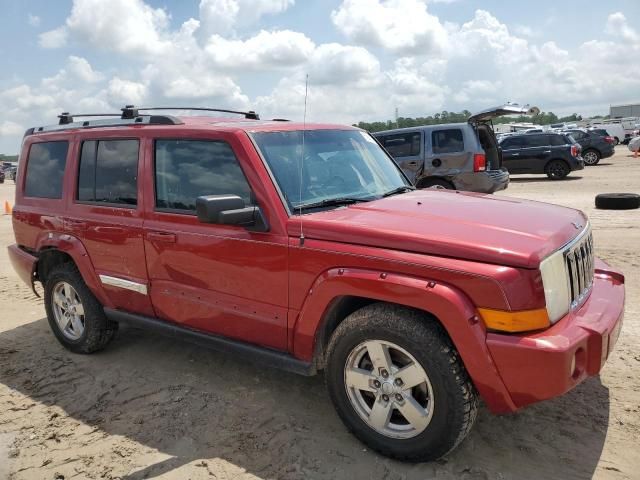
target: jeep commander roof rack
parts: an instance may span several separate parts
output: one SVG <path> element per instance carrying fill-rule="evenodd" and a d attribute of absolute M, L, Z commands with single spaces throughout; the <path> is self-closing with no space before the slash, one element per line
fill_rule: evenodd
<path fill-rule="evenodd" d="M 223 109 L 201 107 L 136 107 L 132 105 L 127 105 L 122 110 L 122 118 L 125 119 L 138 117 L 140 111 L 161 110 L 180 110 L 203 111 L 209 111 L 244 115 L 246 119 L 257 120 L 261 119 L 255 111 L 246 111 L 248 112 Z"/>

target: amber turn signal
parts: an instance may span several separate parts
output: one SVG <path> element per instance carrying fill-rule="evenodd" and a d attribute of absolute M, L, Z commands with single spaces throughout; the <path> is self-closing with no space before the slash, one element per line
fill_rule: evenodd
<path fill-rule="evenodd" d="M 550 326 L 550 321 L 546 309 L 527 310 L 521 311 L 505 311 L 480 308 L 479 312 L 487 328 L 488 329 L 513 333 L 520 332 L 543 329 Z"/>

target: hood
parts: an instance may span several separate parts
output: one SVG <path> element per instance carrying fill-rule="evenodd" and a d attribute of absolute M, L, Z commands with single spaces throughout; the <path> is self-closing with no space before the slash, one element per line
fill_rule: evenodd
<path fill-rule="evenodd" d="M 525 268 L 537 268 L 541 260 L 573 239 L 584 229 L 588 221 L 585 215 L 580 211 L 554 205 L 520 199 L 456 191 L 427 189 L 321 212 L 291 217 L 288 226 L 290 236 L 299 236 L 300 221 L 306 238 L 362 245 Z"/>
<path fill-rule="evenodd" d="M 537 115 L 540 111 L 538 107 L 532 107 L 528 105 L 521 106 L 517 104 L 509 103 L 504 105 L 490 108 L 474 114 L 468 118 L 468 122 L 472 123 L 476 123 L 484 121 L 487 121 L 500 116 L 513 115 Z"/>

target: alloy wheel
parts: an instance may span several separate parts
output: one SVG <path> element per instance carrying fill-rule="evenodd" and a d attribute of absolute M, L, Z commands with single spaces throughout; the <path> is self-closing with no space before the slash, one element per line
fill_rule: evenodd
<path fill-rule="evenodd" d="M 52 308 L 57 325 L 64 336 L 71 340 L 77 340 L 81 338 L 84 332 L 85 324 L 84 308 L 77 292 L 70 284 L 64 281 L 60 281 L 54 287 L 52 293 Z"/>
<path fill-rule="evenodd" d="M 423 368 L 411 354 L 401 347 L 391 342 L 379 340 L 368 340 L 356 346 L 348 356 L 344 371 L 344 379 L 347 395 L 353 408 L 367 425 L 377 432 L 388 437 L 404 439 L 415 437 L 425 430 L 431 421 L 433 413 L 433 389 L 428 376 Z"/>

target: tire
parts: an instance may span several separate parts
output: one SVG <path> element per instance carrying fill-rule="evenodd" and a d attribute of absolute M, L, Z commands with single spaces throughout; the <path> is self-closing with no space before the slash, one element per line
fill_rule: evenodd
<path fill-rule="evenodd" d="M 618 137 L 614 137 L 614 146 L 616 146 L 620 144 L 620 141 Z"/>
<path fill-rule="evenodd" d="M 565 161 L 561 160 L 552 160 L 546 165 L 545 170 L 546 175 L 552 180 L 560 180 L 564 179 L 568 175 L 570 171 L 570 167 Z"/>
<path fill-rule="evenodd" d="M 601 155 L 597 150 L 593 149 L 587 149 L 586 151 L 582 153 L 582 156 L 584 160 L 585 165 L 589 166 L 593 166 L 598 164 L 601 158 Z"/>
<path fill-rule="evenodd" d="M 629 193 L 603 193 L 605 194 L 600 194 L 595 197 L 595 206 L 599 209 L 621 210 L 632 209 L 640 208 L 640 195 Z"/>
<path fill-rule="evenodd" d="M 455 188 L 451 183 L 446 180 L 435 178 L 430 178 L 424 180 L 419 183 L 419 189 L 445 189 L 454 190 Z"/>
<path fill-rule="evenodd" d="M 348 316 L 338 327 L 332 336 L 328 347 L 325 377 L 329 394 L 338 414 L 348 429 L 366 445 L 384 455 L 401 460 L 414 461 L 428 461 L 440 458 L 455 448 L 467 436 L 477 416 L 478 396 L 454 346 L 440 325 L 430 317 L 410 309 L 382 303 L 365 306 Z M 382 351 L 389 352 L 391 374 L 384 377 L 384 371 L 373 367 L 369 351 L 372 345 L 382 345 Z M 348 386 L 353 381 L 347 379 L 347 371 L 362 373 L 361 368 L 377 372 L 374 377 L 370 372 L 361 378 L 357 373 L 355 378 L 365 379 L 364 388 L 374 389 L 375 393 Z M 416 378 L 426 377 L 426 381 L 408 389 L 407 385 L 416 382 L 396 369 L 411 366 L 413 372 L 422 372 Z M 379 417 L 378 426 L 373 426 L 373 408 L 390 413 Z M 415 423 L 410 422 L 400 410 L 408 408 L 413 415 Z"/>
<path fill-rule="evenodd" d="M 101 305 L 86 285 L 75 265 L 71 263 L 65 263 L 53 268 L 47 276 L 44 288 L 44 303 L 50 327 L 58 340 L 65 348 L 76 353 L 92 353 L 103 349 L 113 338 L 118 328 L 118 324 L 107 319 Z M 66 322 L 67 329 L 61 325 Z M 61 306 L 66 302 L 66 307 Z M 70 316 L 65 316 L 66 311 Z"/>

